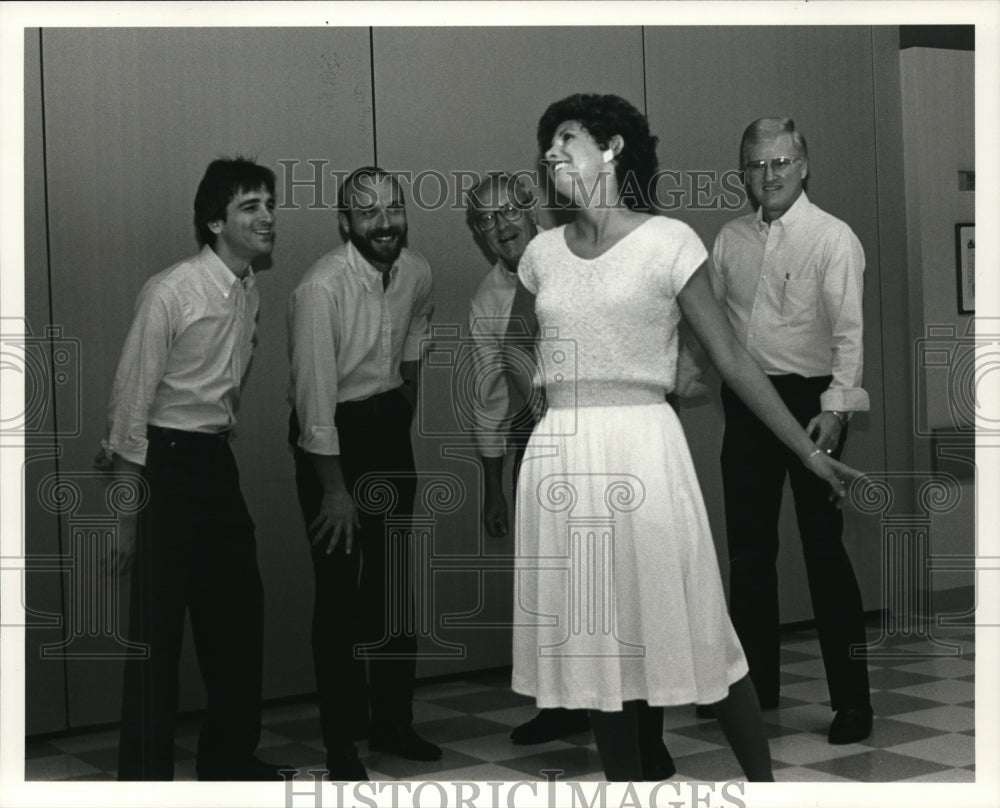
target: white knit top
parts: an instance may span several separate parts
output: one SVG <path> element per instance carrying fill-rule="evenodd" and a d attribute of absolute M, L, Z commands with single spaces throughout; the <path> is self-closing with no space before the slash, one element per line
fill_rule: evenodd
<path fill-rule="evenodd" d="M 708 255 L 696 233 L 681 221 L 654 215 L 597 258 L 586 259 L 575 256 L 565 243 L 565 226 L 539 234 L 531 241 L 518 266 L 521 280 L 536 296 L 536 311 L 540 327 L 538 383 L 545 385 L 549 405 L 636 403 L 636 390 L 642 400 L 663 402 L 663 395 L 674 390 L 678 349 L 677 327 L 682 315 L 676 297 Z"/>

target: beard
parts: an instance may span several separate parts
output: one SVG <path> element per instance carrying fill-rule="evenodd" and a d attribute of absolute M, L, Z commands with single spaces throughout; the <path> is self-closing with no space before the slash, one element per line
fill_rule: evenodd
<path fill-rule="evenodd" d="M 348 233 L 350 240 L 365 259 L 374 265 L 381 265 L 391 266 L 399 256 L 406 239 L 407 227 L 389 227 L 375 230 L 363 235 L 352 230 Z M 386 236 L 395 236 L 394 240 L 384 244 L 379 243 L 374 239 Z"/>

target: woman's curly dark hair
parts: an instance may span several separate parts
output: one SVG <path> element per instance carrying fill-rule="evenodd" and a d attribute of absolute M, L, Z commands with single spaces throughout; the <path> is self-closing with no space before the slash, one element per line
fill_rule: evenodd
<path fill-rule="evenodd" d="M 625 146 L 615 159 L 615 171 L 621 198 L 627 207 L 638 210 L 650 210 L 650 184 L 658 168 L 656 149 L 658 138 L 650 134 L 647 118 L 629 102 L 617 95 L 575 94 L 549 105 L 538 124 L 537 137 L 540 154 L 544 155 L 551 145 L 553 135 L 560 124 L 570 120 L 578 121 L 594 139 L 601 149 L 605 149 L 613 135 L 621 135 Z"/>

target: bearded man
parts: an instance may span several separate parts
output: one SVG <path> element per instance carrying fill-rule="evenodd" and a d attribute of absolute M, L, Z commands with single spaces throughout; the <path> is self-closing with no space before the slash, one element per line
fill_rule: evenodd
<path fill-rule="evenodd" d="M 403 530 L 386 531 L 386 518 L 391 516 L 394 526 L 412 514 L 416 480 L 410 430 L 415 407 L 421 340 L 427 335 L 432 304 L 431 270 L 425 258 L 405 247 L 407 224 L 403 192 L 395 178 L 380 168 L 369 166 L 352 171 L 338 191 L 339 224 L 346 241 L 310 266 L 289 299 L 288 320 L 291 412 L 289 438 L 295 457 L 298 496 L 310 540 L 315 582 L 312 642 L 320 705 L 320 720 L 331 780 L 367 780 L 353 741 L 367 736 L 370 749 L 420 761 L 438 760 L 442 750 L 417 735 L 412 727 L 412 706 L 417 646 L 412 619 L 413 599 Z M 385 497 L 390 509 L 364 508 L 364 491 L 374 484 Z"/>

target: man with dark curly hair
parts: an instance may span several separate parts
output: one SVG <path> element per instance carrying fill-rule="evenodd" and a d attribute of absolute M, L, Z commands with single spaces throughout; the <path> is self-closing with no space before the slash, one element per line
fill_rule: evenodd
<path fill-rule="evenodd" d="M 241 158 L 211 162 L 195 195 L 194 214 L 201 252 L 150 278 L 140 292 L 115 378 L 108 415 L 109 429 L 104 448 L 117 474 L 142 474 L 151 497 L 139 517 L 123 517 L 109 571 L 131 574 L 129 640 L 146 645 L 147 654 L 126 660 L 118 770 L 118 780 L 172 780 L 174 775 L 174 732 L 184 615 L 188 611 L 207 698 L 207 713 L 198 741 L 196 770 L 199 780 L 279 780 L 278 769 L 252 756 L 260 738 L 263 637 L 263 594 L 252 520 L 240 490 L 237 467 L 228 440 L 235 423 L 241 385 L 253 352 L 258 301 L 252 262 L 271 253 L 274 243 L 274 174 L 267 168 Z"/>

